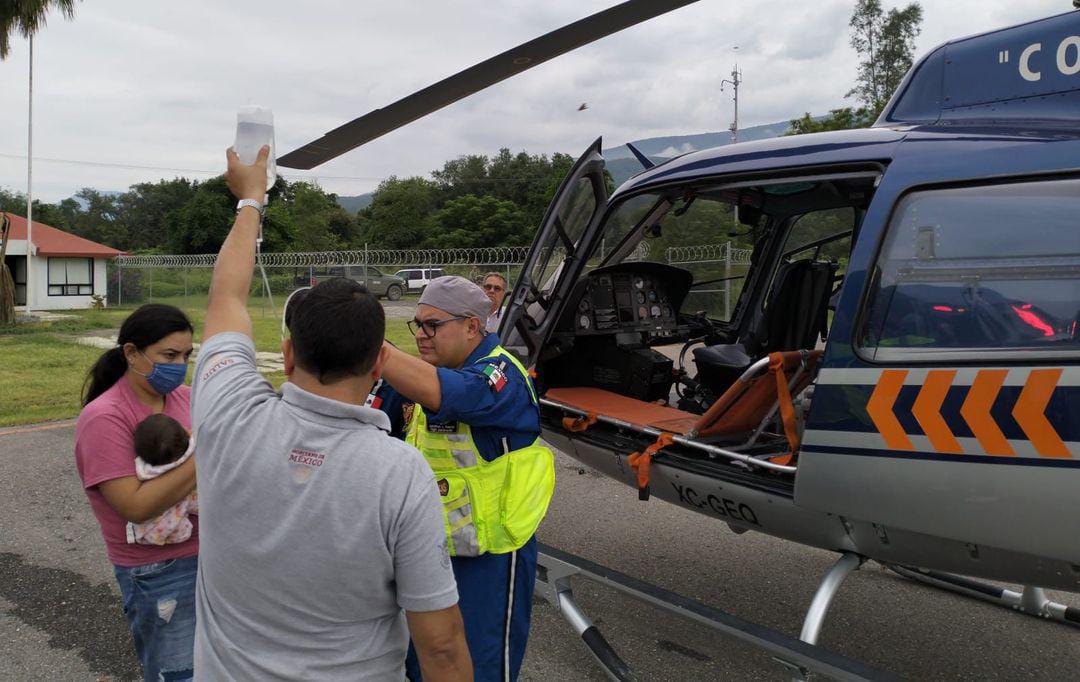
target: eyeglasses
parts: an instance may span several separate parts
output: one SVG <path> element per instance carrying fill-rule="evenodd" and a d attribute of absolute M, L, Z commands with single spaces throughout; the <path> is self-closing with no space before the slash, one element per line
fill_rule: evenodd
<path fill-rule="evenodd" d="M 482 287 L 485 291 L 491 291 L 500 292 L 504 290 L 503 286 L 492 284 L 483 284 Z"/>
<path fill-rule="evenodd" d="M 414 336 L 416 335 L 418 330 L 422 329 L 427 338 L 434 338 L 437 332 L 438 328 L 450 322 L 460 320 L 470 319 L 465 316 L 456 316 L 442 320 L 424 320 L 414 319 L 407 322 L 408 327 Z"/>

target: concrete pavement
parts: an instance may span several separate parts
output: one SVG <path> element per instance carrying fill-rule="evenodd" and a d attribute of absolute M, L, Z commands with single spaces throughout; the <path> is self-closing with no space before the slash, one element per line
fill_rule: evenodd
<path fill-rule="evenodd" d="M 0 680 L 127 680 L 139 676 L 117 591 L 98 531 L 75 472 L 72 450 L 74 426 L 70 423 L 0 430 L 0 636 Z M 642 504 L 633 490 L 602 477 L 559 454 L 557 493 L 539 537 L 543 542 L 795 636 L 818 581 L 836 556 L 751 532 L 737 537 L 722 523 L 655 500 Z M 1080 630 L 1036 619 L 904 581 L 871 563 L 849 578 L 834 603 L 821 638 L 825 647 L 903 676 L 918 679 L 1062 679 L 1075 677 L 1080 653 Z M 581 579 L 574 587 L 580 602 L 611 643 L 644 680 L 788 679 L 786 672 L 760 651 Z M 544 601 L 537 601 L 522 680 L 604 680 L 581 642 Z M 1055 595 L 1060 602 L 1080 607 L 1080 595 Z"/>

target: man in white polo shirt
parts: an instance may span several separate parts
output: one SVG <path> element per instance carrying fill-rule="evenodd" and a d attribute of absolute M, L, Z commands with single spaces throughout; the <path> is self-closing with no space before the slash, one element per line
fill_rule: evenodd
<path fill-rule="evenodd" d="M 236 221 L 219 254 L 214 273 L 192 397 L 200 504 L 200 545 L 194 673 L 197 680 L 402 679 L 410 631 L 427 680 L 472 680 L 472 673 L 447 547 L 438 489 L 431 469 L 416 450 L 390 437 L 386 414 L 363 405 L 385 362 L 383 310 L 374 297 L 356 282 L 339 278 L 321 283 L 290 305 L 290 339 L 282 344 L 288 381 L 279 395 L 258 372 L 247 304 L 266 180 L 266 148 L 253 166 L 244 166 L 230 150 L 227 183 L 240 202 Z"/>

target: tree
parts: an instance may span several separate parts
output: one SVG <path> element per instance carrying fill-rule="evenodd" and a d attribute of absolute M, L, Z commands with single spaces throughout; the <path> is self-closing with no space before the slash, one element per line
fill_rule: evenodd
<path fill-rule="evenodd" d="M 191 199 L 185 203 L 183 207 L 169 213 L 165 218 L 166 228 L 169 235 L 169 248 L 172 253 L 185 254 L 213 253 L 219 251 L 222 243 L 227 236 L 235 216 L 235 201 L 227 187 L 223 176 L 218 176 L 200 184 Z"/>
<path fill-rule="evenodd" d="M 6 214 L 0 214 L 0 328 L 14 323 L 14 299 L 15 285 L 10 271 L 5 262 L 7 249 L 9 244 L 10 220 Z"/>
<path fill-rule="evenodd" d="M 5 59 L 10 51 L 10 37 L 12 32 L 17 30 L 25 37 L 30 37 L 46 24 L 46 15 L 50 9 L 57 9 L 69 20 L 74 17 L 75 0 L 8 0 L 0 4 L 0 59 Z"/>
<path fill-rule="evenodd" d="M 914 41 L 921 31 L 923 13 L 920 3 L 914 2 L 899 10 L 894 8 L 885 13 L 879 0 L 857 0 L 849 25 L 851 29 L 850 43 L 860 57 L 855 87 L 847 93 L 847 97 L 855 97 L 861 105 L 857 108 L 847 107 L 832 110 L 828 116 L 815 119 L 807 112 L 802 118 L 793 120 L 788 135 L 867 127 L 874 123 L 912 65 L 915 46 Z"/>
<path fill-rule="evenodd" d="M 419 177 L 402 179 L 392 176 L 381 183 L 374 194 L 371 204 L 359 212 L 360 240 L 376 248 L 398 249 L 415 248 L 429 235 L 432 214 L 438 206 L 439 187 L 435 182 Z"/>
<path fill-rule="evenodd" d="M 793 135 L 868 127 L 874 123 L 876 116 L 865 107 L 854 108 L 850 107 L 832 110 L 828 116 L 815 118 L 806 112 L 802 118 L 791 120 L 791 129 L 785 134 Z"/>
<path fill-rule="evenodd" d="M 433 233 L 423 243 L 423 247 L 440 249 L 479 247 L 498 245 L 527 245 L 531 239 L 530 230 L 519 207 L 513 202 L 498 199 L 492 196 L 478 197 L 474 195 L 466 195 L 446 203 L 432 218 Z"/>
<path fill-rule="evenodd" d="M 446 201 L 469 194 L 477 196 L 485 196 L 491 189 L 491 185 L 488 181 L 488 158 L 483 155 L 467 155 L 446 162 L 443 168 L 432 172 L 432 176 L 442 195 L 441 200 Z"/>
<path fill-rule="evenodd" d="M 856 85 L 846 96 L 855 96 L 862 105 L 876 114 L 880 113 L 913 63 L 915 39 L 921 31 L 922 9 L 918 2 L 911 3 L 902 10 L 892 9 L 886 14 L 882 8 L 880 0 L 858 0 L 849 24 L 852 30 L 850 44 L 860 56 L 860 61 Z"/>
<path fill-rule="evenodd" d="M 128 190 L 114 199 L 115 227 L 107 231 L 116 243 L 111 245 L 130 251 L 164 248 L 169 239 L 165 219 L 168 214 L 181 208 L 195 196 L 198 183 L 184 178 L 175 178 L 171 180 L 161 180 L 155 183 L 140 183 L 130 186 Z"/>
<path fill-rule="evenodd" d="M 348 245 L 348 238 L 352 236 L 354 221 L 336 201 L 334 196 L 326 193 L 315 185 L 305 182 L 291 183 L 289 197 L 278 204 L 287 214 L 290 225 L 290 233 L 292 238 L 289 243 L 280 245 L 280 249 L 300 251 L 324 251 L 340 249 Z M 275 250 L 279 250 L 277 244 L 271 244 Z"/>

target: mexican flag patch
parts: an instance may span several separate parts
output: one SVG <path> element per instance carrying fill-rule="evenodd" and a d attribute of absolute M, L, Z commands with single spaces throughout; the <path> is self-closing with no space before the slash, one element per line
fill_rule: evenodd
<path fill-rule="evenodd" d="M 377 395 L 384 383 L 382 379 L 380 378 L 373 387 L 365 402 L 365 407 L 369 407 L 375 409 L 380 409 L 383 401 L 381 396 Z"/>
<path fill-rule="evenodd" d="M 507 380 L 504 373 L 505 365 L 505 361 L 497 367 L 492 364 L 487 365 L 483 371 L 487 378 L 489 385 L 495 392 L 499 392 L 505 387 Z"/>

